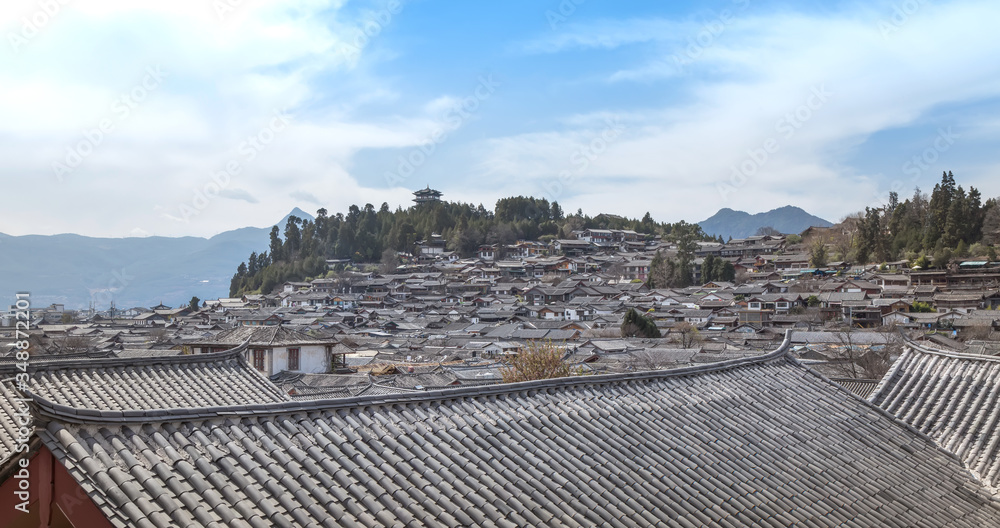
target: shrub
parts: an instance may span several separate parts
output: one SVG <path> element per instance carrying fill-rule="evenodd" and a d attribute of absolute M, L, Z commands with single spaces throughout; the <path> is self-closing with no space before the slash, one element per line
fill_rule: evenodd
<path fill-rule="evenodd" d="M 507 366 L 501 369 L 502 380 L 506 383 L 566 377 L 571 374 L 569 366 L 562 359 L 563 352 L 550 342 L 541 343 L 537 342 L 530 342 L 518 354 L 508 359 Z"/>

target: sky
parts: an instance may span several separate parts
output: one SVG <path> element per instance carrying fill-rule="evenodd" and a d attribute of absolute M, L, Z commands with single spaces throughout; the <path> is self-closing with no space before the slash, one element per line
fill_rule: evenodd
<path fill-rule="evenodd" d="M 447 199 L 491 207 L 502 197 L 524 195 L 558 201 L 564 210 L 641 216 L 648 211 L 657 221 L 702 221 L 724 207 L 755 213 L 793 204 L 833 222 L 868 206 L 880 206 L 892 190 L 904 197 L 930 189 L 948 169 L 962 186 L 976 186 L 986 198 L 1000 195 L 997 153 L 1000 101 L 1000 40 L 994 37 L 1000 4 L 986 1 L 788 2 L 745 0 L 676 1 L 510 0 L 503 2 L 272 0 L 5 0 L 0 15 L 0 170 L 5 200 L 0 232 L 12 235 L 74 233 L 92 236 L 210 236 L 236 227 L 272 225 L 292 209 L 345 211 L 352 203 L 409 207 L 413 191 L 430 185 Z"/>

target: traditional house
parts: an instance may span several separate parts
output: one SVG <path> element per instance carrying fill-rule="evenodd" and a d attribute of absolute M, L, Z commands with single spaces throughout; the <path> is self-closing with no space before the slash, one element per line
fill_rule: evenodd
<path fill-rule="evenodd" d="M 247 360 L 253 367 L 267 376 L 271 376 L 284 371 L 311 373 L 324 373 L 345 367 L 343 355 L 331 353 L 338 341 L 323 339 L 317 339 L 303 333 L 280 326 L 240 326 L 220 333 L 210 340 L 188 343 L 196 353 L 205 353 L 224 350 L 243 343 L 249 343 L 244 353 Z"/>

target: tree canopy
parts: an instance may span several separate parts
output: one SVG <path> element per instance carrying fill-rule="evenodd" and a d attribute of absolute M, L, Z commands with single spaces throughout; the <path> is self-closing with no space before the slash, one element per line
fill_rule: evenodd
<path fill-rule="evenodd" d="M 953 254 L 961 256 L 976 243 L 991 245 L 1000 240 L 1000 215 L 996 199 L 983 200 L 979 191 L 971 185 L 967 191 L 956 183 L 952 172 L 945 172 L 929 196 L 916 189 L 912 197 L 900 203 L 897 193 L 891 193 L 886 204 L 881 207 L 867 207 L 864 212 L 856 215 L 857 233 L 854 243 L 854 260 L 860 263 L 883 262 L 905 258 L 915 261 L 925 254 L 933 255 L 933 266 L 946 267 Z"/>
<path fill-rule="evenodd" d="M 239 265 L 231 281 L 230 296 L 236 297 L 248 293 L 270 293 L 274 287 L 286 281 L 297 281 L 326 274 L 326 259 L 349 259 L 355 263 L 382 263 L 387 271 L 391 263 L 387 249 L 403 255 L 415 254 L 418 241 L 430 239 L 434 233 L 446 240 L 447 248 L 465 257 L 472 256 L 482 244 L 508 244 L 521 240 L 571 238 L 573 231 L 593 228 L 634 230 L 638 232 L 685 240 L 684 244 L 693 252 L 694 241 L 707 238 L 698 226 L 680 222 L 676 224 L 654 222 L 648 211 L 641 220 L 606 214 L 589 217 L 580 211 L 567 217 L 558 203 L 531 197 L 516 196 L 498 200 L 493 211 L 479 205 L 439 201 L 422 203 L 392 211 L 385 202 L 378 210 L 371 204 L 349 206 L 347 214 L 330 215 L 326 209 L 319 209 L 314 221 L 291 216 L 283 230 L 277 226 L 271 227 L 268 252 L 252 253 L 247 260 Z"/>

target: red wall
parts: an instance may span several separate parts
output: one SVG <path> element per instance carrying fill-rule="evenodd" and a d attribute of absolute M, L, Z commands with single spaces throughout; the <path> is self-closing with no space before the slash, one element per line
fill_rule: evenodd
<path fill-rule="evenodd" d="M 42 446 L 31 458 L 27 468 L 17 467 L 17 471 L 0 485 L 0 528 L 36 528 L 40 527 L 65 528 L 110 528 L 112 525 L 79 485 L 69 474 L 65 467 L 57 461 L 46 447 Z M 25 479 L 16 478 L 19 471 L 26 470 L 28 476 L 28 513 L 24 513 L 16 508 L 22 501 L 22 497 L 17 497 L 16 492 L 23 491 L 21 484 Z M 19 462 L 22 457 L 18 456 L 14 460 Z"/>

